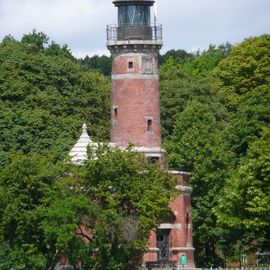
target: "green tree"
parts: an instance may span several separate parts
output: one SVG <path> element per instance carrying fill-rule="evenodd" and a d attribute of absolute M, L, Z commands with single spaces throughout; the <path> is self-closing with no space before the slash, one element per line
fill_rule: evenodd
<path fill-rule="evenodd" d="M 162 217 L 169 212 L 168 205 L 171 199 L 178 193 L 175 188 L 176 181 L 168 175 L 158 169 L 156 165 L 150 165 L 146 163 L 141 155 L 129 151 L 111 150 L 105 147 L 97 153 L 97 159 L 93 159 L 88 161 L 85 166 L 84 185 L 87 194 L 91 199 L 97 203 L 97 207 L 102 214 L 99 226 L 95 229 L 96 233 L 93 240 L 99 250 L 96 254 L 92 263 L 92 269 L 136 269 L 140 264 L 150 232 L 160 223 Z"/>
<path fill-rule="evenodd" d="M 79 129 L 83 122 L 87 123 L 90 128 L 91 136 L 96 140 L 104 140 L 108 138 L 110 122 L 110 82 L 103 76 L 96 72 L 86 70 L 72 58 L 66 46 L 62 47 L 55 43 L 45 46 L 48 39 L 44 33 L 34 33 L 24 36 L 21 43 L 9 37 L 5 38 L 0 45 L 0 125 L 1 129 L 0 138 L 0 151 L 7 152 L 15 152 L 22 150 L 25 154 L 35 150 L 42 154 L 46 154 L 53 150 L 57 150 L 63 153 L 63 157 L 67 154 L 78 135 Z M 36 44 L 34 50 L 31 44 Z"/>
<path fill-rule="evenodd" d="M 189 74 L 193 77 L 201 79 L 210 76 L 214 68 L 218 66 L 218 65 L 222 60 L 227 58 L 232 48 L 232 45 L 228 43 L 217 46 L 213 45 L 210 45 L 208 49 L 204 51 L 200 54 L 191 62 L 190 66 L 187 70 Z"/>
<path fill-rule="evenodd" d="M 219 225 L 229 232 L 227 237 L 239 250 L 239 257 L 244 248 L 247 253 L 255 252 L 252 244 L 252 240 L 257 239 L 258 244 L 257 248 L 263 246 L 269 234 L 269 229 L 261 229 L 260 233 L 250 226 L 245 226 L 244 215 L 254 215 L 250 212 L 245 212 L 243 204 L 250 199 L 251 194 L 246 194 L 248 186 L 251 184 L 252 172 L 251 168 L 248 164 L 254 159 L 251 157 L 255 147 L 263 138 L 264 130 L 269 129 L 270 119 L 269 105 L 270 100 L 269 93 L 269 50 L 270 42 L 269 35 L 262 36 L 247 39 L 233 48 L 229 56 L 219 64 L 217 68 L 213 71 L 213 75 L 216 80 L 218 94 L 230 113 L 228 124 L 225 128 L 222 135 L 229 149 L 234 152 L 234 158 L 232 162 L 233 168 L 229 177 L 225 178 L 225 195 L 221 194 L 221 198 L 218 203 L 217 210 L 217 214 L 219 218 Z M 251 174 L 247 183 L 243 179 L 248 176 L 247 168 Z M 225 217 L 226 210 L 228 215 L 228 222 Z M 234 227 L 233 225 L 228 223 L 234 223 Z"/>
<path fill-rule="evenodd" d="M 100 72 L 104 75 L 106 76 L 110 76 L 111 75 L 112 65 L 112 58 L 105 55 L 100 56 L 96 55 L 95 55 L 91 57 L 87 56 L 83 59 L 80 59 L 79 62 L 80 62 L 89 69 L 92 70 L 96 70 Z"/>
<path fill-rule="evenodd" d="M 161 67 L 160 72 L 161 76 L 160 91 L 161 115 L 162 133 L 164 138 L 172 135 L 174 127 L 178 117 L 183 111 L 190 101 L 199 101 L 197 102 L 212 104 L 214 110 L 218 110 L 220 111 L 215 115 L 221 119 L 227 119 L 228 115 L 225 107 L 217 105 L 219 101 L 219 97 L 217 96 L 215 88 L 211 85 L 213 84 L 212 79 L 208 78 L 202 79 L 201 80 L 191 77 L 185 73 L 180 65 L 171 58 L 169 58 L 167 62 Z"/>
<path fill-rule="evenodd" d="M 31 154 L 26 156 L 20 154 L 9 157 L 8 163 L 0 174 L 0 265 L 2 270 L 15 269 L 54 269 L 55 265 L 65 253 L 69 246 L 80 240 L 75 233 L 81 222 L 83 216 L 91 212 L 91 204 L 87 198 L 71 190 L 71 182 L 73 187 L 75 182 L 73 177 L 67 175 L 67 165 L 57 162 L 58 157 L 54 155 L 46 158 L 36 154 Z"/>
<path fill-rule="evenodd" d="M 239 243 L 239 257 L 245 248 L 248 254 L 260 251 L 264 251 L 269 249 L 269 244 L 270 222 L 269 218 L 270 210 L 269 206 L 270 194 L 269 176 L 270 168 L 270 156 L 269 158 L 270 136 L 269 129 L 265 129 L 261 138 L 253 142 L 249 147 L 247 155 L 241 159 L 240 167 L 230 176 L 226 182 L 224 190 L 219 199 L 219 203 L 214 210 L 218 218 L 219 225 L 229 231 L 231 236 L 233 232 L 237 232 L 234 237 L 234 241 Z M 255 239 L 257 243 L 255 246 L 251 244 Z M 239 260 L 241 266 L 241 257 Z"/>
<path fill-rule="evenodd" d="M 175 188 L 176 180 L 162 172 L 154 165 L 146 164 L 142 156 L 129 151 L 111 150 L 106 147 L 96 151 L 96 158 L 86 162 L 85 166 L 77 167 L 68 163 L 59 162 L 59 156 L 55 155 L 44 157 L 37 154 L 25 155 L 21 154 L 9 156 L 7 163 L 0 173 L 0 264 L 2 270 L 15 269 L 54 269 L 57 263 L 66 258 L 75 269 L 113 270 L 128 269 L 135 269 L 140 264 L 150 232 L 159 224 L 161 217 L 168 213 L 168 203 L 177 193 Z"/>
<path fill-rule="evenodd" d="M 221 104 L 214 106 L 203 104 L 197 101 L 192 101 L 187 105 L 182 113 L 178 117 L 173 134 L 165 145 L 168 151 L 170 163 L 171 167 L 192 172 L 191 183 L 193 190 L 192 200 L 193 208 L 194 241 L 197 264 L 202 267 L 208 267 L 222 264 L 217 253 L 217 243 L 221 240 L 224 233 L 221 227 L 216 224 L 216 217 L 213 211 L 213 207 L 217 204 L 218 198 L 224 184 L 224 178 L 226 178 L 229 172 L 229 166 L 231 158 L 230 152 L 226 150 L 220 131 L 224 128 L 226 122 L 220 120 L 219 113 L 219 108 Z"/>
<path fill-rule="evenodd" d="M 270 85 L 269 77 L 270 71 L 270 56 L 269 52 L 270 44 L 270 35 L 263 35 L 263 36 L 246 39 L 241 43 L 233 48 L 228 58 L 222 61 L 219 65 L 213 72 L 216 82 L 218 93 L 223 102 L 231 114 L 230 122 L 225 132 L 225 137 L 228 142 L 231 149 L 236 155 L 236 163 L 239 163 L 239 158 L 246 155 L 249 145 L 259 138 L 263 128 L 269 126 L 270 122 L 270 114 L 269 107 L 270 97 L 269 93 Z"/>
<path fill-rule="evenodd" d="M 47 35 L 42 32 L 38 32 L 35 30 L 33 30 L 33 32 L 29 34 L 23 36 L 21 40 L 24 43 L 32 47 L 30 48 L 37 51 L 40 51 L 44 50 L 45 45 L 48 43 L 49 39 L 49 38 Z"/>
<path fill-rule="evenodd" d="M 159 55 L 158 59 L 161 66 L 167 62 L 169 58 L 171 58 L 175 61 L 179 63 L 187 63 L 192 61 L 195 57 L 195 55 L 191 53 L 189 53 L 184 50 L 173 50 L 175 49 L 167 51 L 164 55 Z"/>
<path fill-rule="evenodd" d="M 232 176 L 226 184 L 224 194 L 219 201 L 219 206 L 217 207 L 217 211 L 220 223 L 225 224 L 229 227 L 242 227 L 256 231 L 266 228 L 270 229 L 270 221 L 269 217 L 270 209 L 270 183 L 269 185 L 270 177 L 270 158 L 269 154 L 270 146 L 270 133 L 268 129 L 265 129 L 262 137 L 251 144 L 248 151 L 247 156 L 242 158 L 238 173 Z"/>
<path fill-rule="evenodd" d="M 237 106 L 239 98 L 246 93 L 260 91 L 266 87 L 269 91 L 270 75 L 270 35 L 263 35 L 258 37 L 254 37 L 246 39 L 241 43 L 232 49 L 229 57 L 223 60 L 214 71 L 213 74 L 218 80 L 218 86 L 219 90 L 224 96 L 230 106 Z"/>
<path fill-rule="evenodd" d="M 231 118 L 228 125 L 224 131 L 224 136 L 228 144 L 231 149 L 235 154 L 236 159 L 236 163 L 238 163 L 241 157 L 246 156 L 249 145 L 261 137 L 262 131 L 265 127 L 269 127 L 270 121 L 270 94 L 269 89 L 265 88 L 259 89 L 256 91 L 252 91 L 247 93 L 242 96 L 238 103 L 237 111 L 235 113 L 231 113 Z"/>

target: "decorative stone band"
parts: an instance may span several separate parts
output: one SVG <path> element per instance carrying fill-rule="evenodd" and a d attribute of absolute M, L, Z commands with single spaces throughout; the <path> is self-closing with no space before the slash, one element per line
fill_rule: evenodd
<path fill-rule="evenodd" d="M 159 250 L 159 248 L 153 247 L 148 247 L 146 252 L 149 253 L 157 253 Z"/>
<path fill-rule="evenodd" d="M 177 184 L 176 189 L 183 191 L 184 195 L 190 195 L 192 192 L 192 188 L 190 187 L 179 185 L 178 186 Z"/>
<path fill-rule="evenodd" d="M 166 151 L 160 147 L 135 147 L 137 146 L 133 147 L 133 150 L 137 152 L 144 153 L 164 153 L 165 155 Z"/>
<path fill-rule="evenodd" d="M 178 251 L 178 252 L 193 251 L 196 249 L 192 247 L 172 247 L 171 249 L 170 247 L 170 252 Z"/>
<path fill-rule="evenodd" d="M 137 46 L 135 45 L 156 46 L 162 46 L 163 44 L 163 42 L 158 40 L 139 40 L 135 39 L 137 40 L 128 40 L 108 41 L 107 44 L 108 47 L 113 46 L 125 46 L 132 45 Z"/>
<path fill-rule="evenodd" d="M 112 79 L 115 80 L 133 79 L 143 79 L 141 80 L 148 79 L 152 79 L 159 80 L 159 75 L 155 74 L 114 74 L 113 76 L 112 74 Z"/>
<path fill-rule="evenodd" d="M 162 229 L 181 229 L 181 226 L 183 226 L 179 223 L 174 224 L 168 223 L 162 223 L 164 224 L 159 224 L 161 225 L 157 228 Z"/>
<path fill-rule="evenodd" d="M 142 53 L 140 52 L 147 53 L 152 53 L 157 54 L 161 48 L 163 44 L 162 41 L 155 41 L 135 40 L 129 40 L 127 41 L 111 41 L 107 42 L 107 48 L 110 50 L 111 54 L 116 55 L 126 53 L 132 53 L 130 52 L 137 53 Z"/>
<path fill-rule="evenodd" d="M 182 171 L 169 171 L 167 172 L 173 175 L 182 175 L 191 176 L 192 174 L 193 173 Z"/>
<path fill-rule="evenodd" d="M 171 252 L 176 252 L 174 251 L 180 252 L 193 251 L 196 249 L 192 247 L 173 247 L 168 250 Z M 159 250 L 159 248 L 153 247 L 149 247 L 146 252 L 149 253 L 157 253 Z"/>

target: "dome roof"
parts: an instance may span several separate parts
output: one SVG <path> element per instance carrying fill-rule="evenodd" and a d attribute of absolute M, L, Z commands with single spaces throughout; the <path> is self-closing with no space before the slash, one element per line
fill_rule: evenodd
<path fill-rule="evenodd" d="M 83 124 L 82 129 L 82 133 L 79 139 L 73 147 L 69 153 L 69 155 L 71 158 L 71 162 L 77 165 L 82 165 L 85 160 L 86 162 L 87 158 L 87 147 L 91 145 L 95 147 L 98 147 L 98 144 L 93 142 L 90 138 L 87 131 L 87 125 L 85 124 Z"/>

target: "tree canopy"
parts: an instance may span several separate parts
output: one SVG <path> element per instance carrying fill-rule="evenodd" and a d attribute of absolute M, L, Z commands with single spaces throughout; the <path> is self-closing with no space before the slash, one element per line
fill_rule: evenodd
<path fill-rule="evenodd" d="M 10 37 L 6 37 L 0 45 L 0 126 L 1 130 L 0 137 L 0 151 L 11 152 L 22 150 L 25 154 L 33 151 L 45 154 L 53 150 L 57 150 L 65 155 L 72 145 L 79 132 L 79 128 L 84 122 L 88 123 L 92 138 L 105 141 L 109 133 L 109 125 L 110 83 L 106 78 L 97 72 L 86 70 L 74 60 L 66 46 L 61 47 L 54 42 L 47 46 L 48 38 L 45 34 L 34 31 L 31 35 L 25 35 L 20 42 Z"/>
<path fill-rule="evenodd" d="M 220 46 L 211 46 L 205 51 L 198 55 L 190 61 L 183 61 L 175 60 L 172 56 L 161 68 L 161 112 L 165 146 L 169 153 L 170 165 L 177 169 L 192 171 L 191 182 L 193 189 L 192 203 L 193 207 L 194 240 L 196 260 L 199 266 L 218 266 L 225 262 L 235 261 L 234 254 L 243 252 L 243 244 L 247 252 L 253 248 L 251 242 L 257 241 L 257 247 L 270 248 L 266 243 L 269 236 L 269 223 L 265 217 L 268 207 L 262 206 L 268 201 L 263 199 L 268 196 L 266 191 L 269 187 L 266 176 L 259 175 L 260 185 L 256 179 L 260 166 L 268 166 L 263 149 L 259 147 L 266 140 L 264 135 L 270 124 L 269 101 L 269 34 L 258 37 L 250 38 L 235 46 L 228 44 Z M 260 235 L 256 226 L 251 226 L 253 214 L 257 211 L 257 217 L 254 221 L 258 220 L 258 224 L 265 223 Z M 255 203 L 258 198 L 259 193 L 262 199 L 261 205 Z M 255 159 L 263 160 L 260 164 L 254 165 Z M 256 144 L 256 159 L 253 153 Z M 260 186 L 263 191 L 253 186 Z"/>
<path fill-rule="evenodd" d="M 150 165 L 146 163 L 141 155 L 129 151 L 111 150 L 107 147 L 98 150 L 98 159 L 89 159 L 83 167 L 75 167 L 71 164 L 57 161 L 58 157 L 54 155 L 43 157 L 37 154 L 24 155 L 20 154 L 10 158 L 5 167 L 0 173 L 0 269 L 54 269 L 57 263 L 67 257 L 73 268 L 100 270 L 135 269 L 140 264 L 150 232 L 159 224 L 161 217 L 168 213 L 168 206 L 170 201 L 177 193 L 175 188 L 176 180 L 159 170 L 156 165 Z"/>
<path fill-rule="evenodd" d="M 90 135 L 94 140 L 106 141 L 109 135 L 110 117 L 110 82 L 111 58 L 106 56 L 94 56 L 79 60 L 74 58 L 67 45 L 62 46 L 52 41 L 43 33 L 35 30 L 18 41 L 11 36 L 6 36 L 0 44 L 0 107 L 0 265 L 0 269 L 50 269 L 61 259 L 69 258 L 70 263 L 76 268 L 81 264 L 81 269 L 132 269 L 139 263 L 147 237 L 167 209 L 169 198 L 175 195 L 174 180 L 151 166 L 144 163 L 139 156 L 133 153 L 100 148 L 97 159 L 89 160 L 84 167 L 77 168 L 63 161 L 79 135 L 81 123 L 86 122 L 90 128 Z M 269 158 L 270 92 L 269 77 L 270 41 L 269 34 L 246 39 L 237 45 L 226 44 L 209 46 L 207 50 L 190 53 L 180 50 L 172 50 L 160 56 L 161 118 L 164 146 L 169 153 L 170 168 L 191 171 L 194 241 L 197 266 L 202 267 L 219 266 L 235 262 L 244 251 L 248 254 L 255 251 L 269 250 Z"/>

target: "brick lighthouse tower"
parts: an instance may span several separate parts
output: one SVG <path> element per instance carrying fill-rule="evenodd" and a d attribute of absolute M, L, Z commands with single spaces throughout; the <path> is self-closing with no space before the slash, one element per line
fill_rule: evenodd
<path fill-rule="evenodd" d="M 166 151 L 162 149 L 160 119 L 159 84 L 158 53 L 162 46 L 162 27 L 156 23 L 152 26 L 150 11 L 155 2 L 154 0 L 116 0 L 112 2 L 118 9 L 118 25 L 107 25 L 107 46 L 112 55 L 112 100 L 111 117 L 112 121 L 111 136 L 111 142 L 121 147 L 126 147 L 131 144 L 133 145 L 135 150 L 142 153 L 145 157 L 146 161 L 150 163 L 158 162 L 162 170 L 167 170 L 167 156 Z M 193 267 L 194 263 L 192 241 L 191 206 L 191 190 L 189 186 L 189 174 L 184 172 L 174 171 L 169 172 L 179 178 L 179 185 L 176 187 L 183 191 L 182 195 L 170 204 L 172 214 L 170 220 L 166 220 L 163 224 L 160 224 L 159 229 L 151 234 L 148 245 L 148 252 L 144 257 L 144 263 L 154 262 L 165 263 L 174 262 L 179 263 L 181 256 L 186 256 L 187 260 L 187 266 Z"/>

